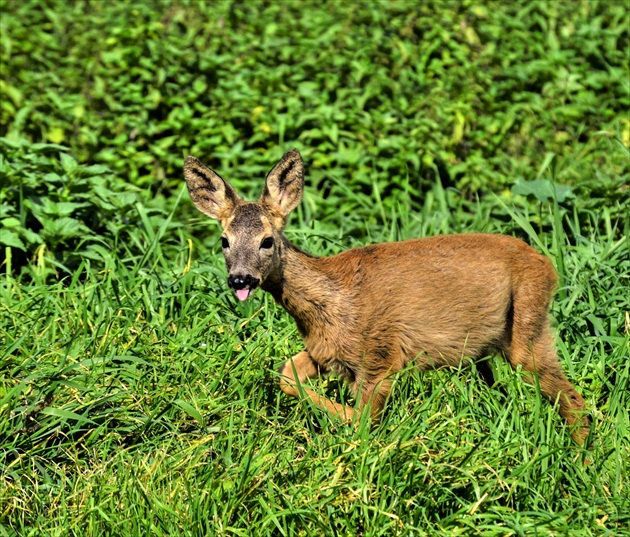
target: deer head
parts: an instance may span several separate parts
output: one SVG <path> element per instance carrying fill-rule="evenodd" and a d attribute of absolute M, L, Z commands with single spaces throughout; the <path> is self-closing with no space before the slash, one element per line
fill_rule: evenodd
<path fill-rule="evenodd" d="M 228 284 L 235 292 L 239 300 L 244 301 L 271 275 L 280 268 L 282 247 L 282 232 L 288 215 L 301 201 L 304 186 L 302 157 L 296 149 L 290 149 L 267 175 L 263 192 L 258 202 L 245 202 L 236 192 L 232 186 L 214 171 L 192 156 L 186 157 L 184 173 L 190 196 L 196 207 L 204 214 L 219 221 L 223 229 L 221 240 L 228 273 Z"/>

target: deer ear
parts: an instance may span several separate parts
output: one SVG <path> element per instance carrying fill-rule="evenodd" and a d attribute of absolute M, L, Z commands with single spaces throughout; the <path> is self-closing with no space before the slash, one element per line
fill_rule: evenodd
<path fill-rule="evenodd" d="M 290 149 L 280 160 L 267 175 L 265 187 L 262 195 L 260 201 L 274 212 L 278 213 L 284 219 L 300 202 L 302 198 L 304 188 L 303 163 L 300 153 L 295 149 Z"/>
<path fill-rule="evenodd" d="M 242 199 L 231 186 L 216 173 L 194 157 L 188 156 L 185 161 L 184 168 L 184 174 L 190 196 L 197 209 L 211 218 L 223 219 L 229 216 L 242 201 Z"/>

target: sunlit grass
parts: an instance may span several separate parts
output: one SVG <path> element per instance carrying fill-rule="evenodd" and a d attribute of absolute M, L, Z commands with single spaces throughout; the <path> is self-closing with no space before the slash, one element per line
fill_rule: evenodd
<path fill-rule="evenodd" d="M 630 307 L 627 286 L 630 267 L 626 237 L 576 235 L 572 246 L 563 238 L 565 295 L 552 308 L 558 325 L 559 353 L 568 375 L 587 400 L 593 423 L 590 451 L 575 446 L 557 412 L 499 358 L 492 359 L 499 388 L 489 389 L 472 370 L 402 373 L 397 379 L 382 423 L 371 430 L 365 421 L 355 430 L 305 403 L 285 397 L 277 388 L 276 368 L 301 346 L 293 321 L 260 291 L 253 301 L 239 305 L 226 289 L 222 258 L 206 249 L 197 250 L 187 272 L 188 249 L 184 236 L 139 258 L 112 253 L 112 270 L 93 272 L 85 265 L 73 281 L 54 284 L 20 283 L 12 278 L 3 278 L 1 320 L 3 348 L 1 359 L 2 534 L 10 535 L 230 535 L 376 535 L 441 533 L 502 535 L 545 534 L 623 535 L 629 523 L 627 475 L 630 447 L 628 334 L 624 323 Z M 345 229 L 332 241 L 293 222 L 289 228 L 306 245 L 312 232 L 321 239 L 315 253 L 338 251 Z M 313 384 L 336 398 L 350 395 L 333 380 Z M 434 208 L 426 211 L 435 222 L 456 220 L 459 214 Z M 165 240 L 158 229 L 138 231 L 137 241 Z M 423 219 L 401 212 L 399 221 L 415 222 L 428 232 L 436 231 Z M 373 240 L 388 239 L 389 231 L 373 229 Z"/>

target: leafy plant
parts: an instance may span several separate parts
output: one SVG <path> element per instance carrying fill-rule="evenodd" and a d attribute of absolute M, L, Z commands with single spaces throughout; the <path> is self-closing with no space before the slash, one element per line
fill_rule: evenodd
<path fill-rule="evenodd" d="M 105 163 L 118 175 L 156 194 L 178 190 L 183 156 L 190 152 L 223 170 L 234 170 L 239 187 L 250 188 L 249 178 L 264 176 L 268 165 L 287 144 L 298 145 L 309 161 L 312 186 L 325 189 L 332 177 L 356 192 L 368 193 L 376 183 L 386 199 L 392 186 L 406 180 L 417 191 L 426 192 L 437 178 L 469 195 L 508 188 L 517 177 L 532 181 L 547 151 L 572 161 L 601 131 L 616 133 L 628 142 L 628 37 L 625 6 L 616 2 L 436 2 L 416 6 L 404 0 L 362 3 L 344 2 L 181 2 L 52 3 L 50 9 L 39 9 L 39 1 L 9 2 L 3 21 L 2 56 L 5 62 L 0 129 L 10 137 L 67 144 L 80 162 Z M 627 174 L 627 157 L 596 144 L 590 155 L 614 176 Z M 567 170 L 555 180 L 573 187 L 575 175 Z"/>
<path fill-rule="evenodd" d="M 24 140 L 16 142 L 0 138 L 0 171 L 5 179 L 0 190 L 0 244 L 5 247 L 3 254 L 9 249 L 15 250 L 18 255 L 12 256 L 14 268 L 19 269 L 31 258 L 37 258 L 40 264 L 47 258 L 53 262 L 53 267 L 67 273 L 76 267 L 82 257 L 91 257 L 91 245 L 98 243 L 114 249 L 122 230 L 138 222 L 138 217 L 134 216 L 138 190 L 114 177 L 104 165 L 81 166 L 68 152 L 68 148 L 56 144 L 30 143 Z"/>

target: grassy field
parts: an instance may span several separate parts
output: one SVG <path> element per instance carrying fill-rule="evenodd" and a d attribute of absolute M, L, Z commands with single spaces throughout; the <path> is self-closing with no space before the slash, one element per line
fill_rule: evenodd
<path fill-rule="evenodd" d="M 611 2 L 522 2 L 358 3 L 152 2 L 2 2 L 2 107 L 0 147 L 0 262 L 0 536 L 291 535 L 359 536 L 510 535 L 630 536 L 630 248 L 628 14 L 624 4 Z M 478 231 L 519 236 L 553 259 L 561 279 L 552 309 L 560 357 L 567 375 L 587 401 L 592 427 L 587 449 L 576 446 L 554 408 L 497 356 L 491 360 L 499 388 L 489 388 L 472 369 L 399 374 L 380 425 L 349 427 L 307 404 L 281 394 L 276 369 L 302 346 L 294 322 L 261 291 L 243 305 L 228 291 L 217 226 L 194 210 L 184 187 L 181 169 L 185 155 L 194 153 L 252 198 L 260 192 L 267 169 L 293 145 L 305 156 L 306 197 L 287 227 L 288 238 L 314 255 L 330 255 L 352 246 L 446 233 Z M 312 385 L 335 399 L 353 401 L 348 390 L 333 377 Z"/>

